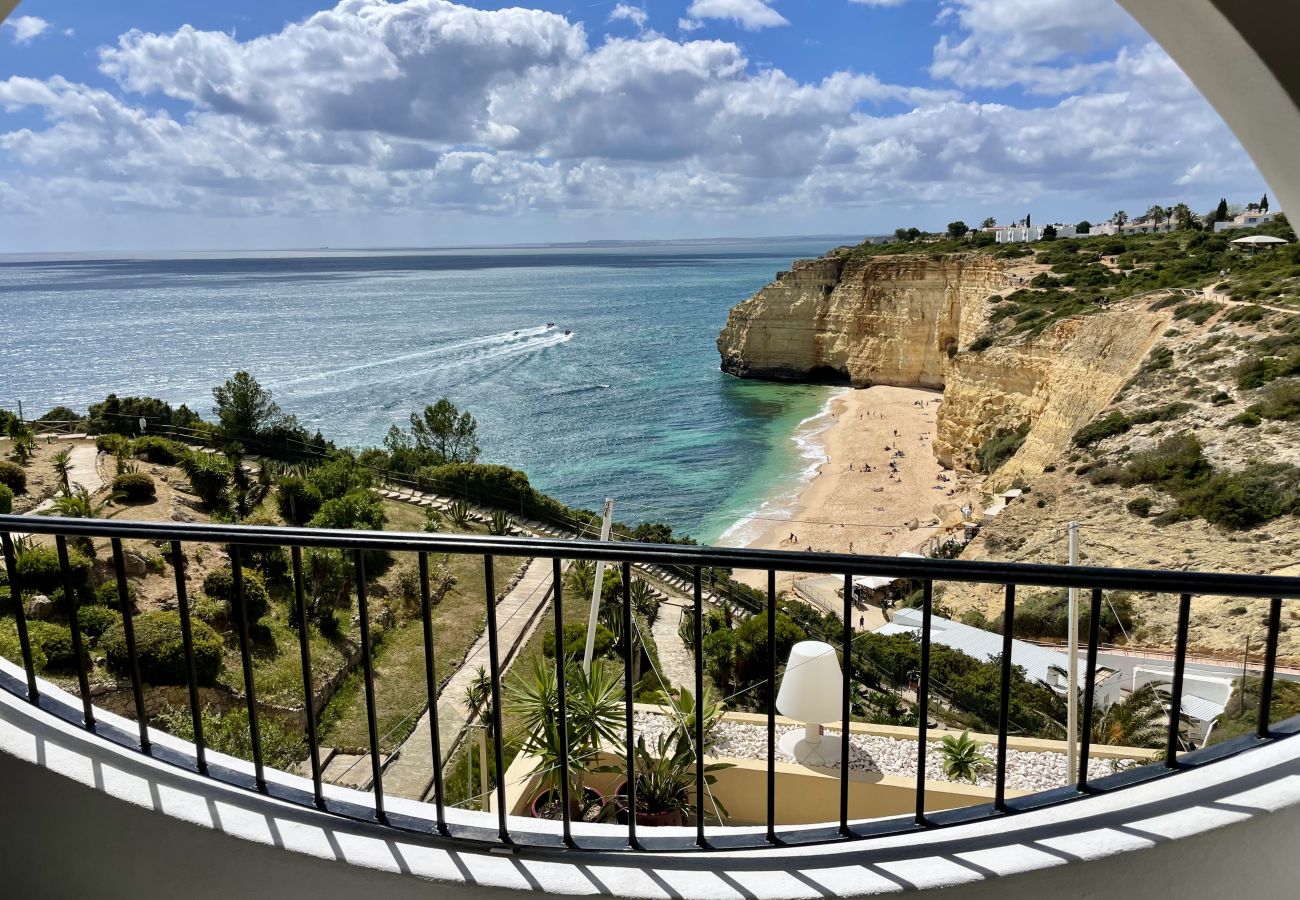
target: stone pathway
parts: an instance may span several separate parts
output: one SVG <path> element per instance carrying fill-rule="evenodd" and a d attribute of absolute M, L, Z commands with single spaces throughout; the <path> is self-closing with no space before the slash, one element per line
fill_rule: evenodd
<path fill-rule="evenodd" d="M 552 562 L 548 559 L 536 559 L 529 564 L 521 580 L 497 605 L 499 649 L 503 674 L 507 670 L 543 618 L 542 612 L 550 607 Z M 430 790 L 433 779 L 430 718 L 427 710 L 412 733 L 396 752 L 384 773 L 384 789 L 387 794 L 423 800 Z M 461 666 L 441 690 L 438 699 L 440 749 L 444 765 L 459 742 L 470 719 L 469 709 L 463 703 L 465 691 L 475 677 L 479 666 L 489 667 L 488 635 L 486 629 L 470 650 Z M 366 760 L 357 767 L 370 765 Z"/>
<path fill-rule="evenodd" d="M 652 627 L 652 633 L 658 653 L 660 670 L 659 674 L 669 687 L 686 686 L 693 690 L 695 680 L 693 655 L 681 640 L 677 631 L 683 616 L 691 616 L 693 605 L 684 600 L 668 599 L 661 603 L 659 616 Z"/>

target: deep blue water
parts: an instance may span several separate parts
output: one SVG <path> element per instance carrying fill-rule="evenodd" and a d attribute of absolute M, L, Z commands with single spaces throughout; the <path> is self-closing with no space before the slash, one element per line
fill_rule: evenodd
<path fill-rule="evenodd" d="M 720 373 L 714 341 L 728 310 L 798 258 L 818 255 L 839 242 L 825 239 L 606 247 L 435 251 L 170 254 L 158 257 L 0 257 L 0 405 L 34 414 L 60 403 L 80 410 L 111 392 L 155 395 L 210 416 L 211 388 L 240 368 L 252 372 L 285 410 L 342 445 L 377 445 L 388 428 L 444 394 L 477 417 L 484 460 L 523 468 L 536 486 L 574 505 L 597 508 L 605 495 L 615 498 L 620 520 L 657 519 L 709 541 L 774 493 L 791 488 L 805 464 L 792 438 L 800 423 L 819 412 L 829 393 L 825 388 L 743 382 Z"/>

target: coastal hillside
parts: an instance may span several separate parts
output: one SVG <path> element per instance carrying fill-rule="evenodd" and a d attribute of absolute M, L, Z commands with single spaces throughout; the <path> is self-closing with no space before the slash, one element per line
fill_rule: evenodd
<path fill-rule="evenodd" d="M 1130 242 L 1069 241 L 1054 247 L 993 249 L 956 255 L 922 249 L 852 248 L 795 267 L 733 310 L 718 340 L 723 369 L 743 377 L 815 378 L 865 387 L 879 383 L 943 390 L 932 447 L 938 462 L 984 485 L 985 497 L 1013 485 L 1023 491 L 962 550 L 962 558 L 1055 563 L 1066 562 L 1065 525 L 1079 521 L 1084 564 L 1289 574 L 1300 570 L 1300 258 L 1294 245 L 1257 260 L 1225 252 L 1216 236 L 1161 235 Z M 1267 602 L 1199 596 L 1192 607 L 1191 644 L 1204 653 L 1239 654 L 1250 639 L 1261 639 Z M 1126 639 L 1155 647 L 1173 638 L 1177 598 L 1136 597 Z M 940 593 L 944 613 L 994 627 L 1003 601 L 1000 589 L 969 587 Z M 1024 603 L 1055 609 L 1059 592 L 1024 591 Z M 1300 643 L 1284 621 L 1281 655 L 1300 659 Z"/>

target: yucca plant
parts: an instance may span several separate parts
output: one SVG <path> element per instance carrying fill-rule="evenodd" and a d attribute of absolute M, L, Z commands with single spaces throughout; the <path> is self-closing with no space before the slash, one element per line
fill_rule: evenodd
<path fill-rule="evenodd" d="M 939 753 L 945 774 L 950 780 L 976 782 L 979 774 L 982 770 L 992 765 L 992 761 L 983 752 L 983 746 L 970 737 L 969 732 L 965 731 L 958 737 L 946 736 L 942 739 Z"/>
<path fill-rule="evenodd" d="M 675 723 L 677 731 L 689 741 L 693 741 L 696 733 L 697 707 L 694 697 L 689 689 L 682 685 L 675 693 L 661 690 L 656 693 L 652 702 L 663 707 L 667 707 L 671 710 L 670 715 Z M 724 704 L 719 700 L 711 687 L 706 684 L 702 700 L 704 747 L 706 753 L 713 745 L 713 732 L 725 711 Z"/>
<path fill-rule="evenodd" d="M 634 778 L 637 824 L 645 826 L 683 825 L 694 804 L 692 795 L 696 784 L 695 768 L 697 764 L 697 756 L 690 741 L 677 734 L 661 733 L 653 749 L 648 748 L 644 735 L 639 738 L 635 750 L 635 773 Z M 706 818 L 720 823 L 728 814 L 726 808 L 709 792 L 702 807 Z M 703 768 L 706 788 L 716 783 L 715 772 L 733 767 L 732 763 L 710 763 Z M 617 811 L 620 806 L 626 809 L 627 801 L 625 796 L 612 798 L 605 809 Z M 626 773 L 625 762 L 623 766 L 601 766 L 596 771 Z"/>
<path fill-rule="evenodd" d="M 498 509 L 493 511 L 488 526 L 489 533 L 493 535 L 502 536 L 508 535 L 513 525 L 511 517 L 503 510 Z"/>
<path fill-rule="evenodd" d="M 453 524 L 458 528 L 464 529 L 469 527 L 470 523 L 470 513 L 468 505 L 464 501 L 456 500 L 449 505 L 447 512 Z"/>
<path fill-rule="evenodd" d="M 630 591 L 633 607 L 646 621 L 647 626 L 653 627 L 659 615 L 660 607 L 660 599 L 645 580 L 638 578 L 633 578 Z"/>
<path fill-rule="evenodd" d="M 593 589 L 596 564 L 589 560 L 574 560 L 565 577 L 566 587 L 569 592 L 577 596 L 589 597 Z"/>
<path fill-rule="evenodd" d="M 61 482 L 61 488 L 65 497 L 71 494 L 70 478 L 71 460 L 70 449 L 64 448 L 55 453 L 50 462 Z"/>
<path fill-rule="evenodd" d="M 589 674 L 576 665 L 566 671 L 566 733 L 569 765 L 571 812 L 575 817 L 581 815 L 586 773 L 594 766 L 604 748 L 619 753 L 624 723 L 621 680 L 613 668 L 607 668 L 601 660 L 594 660 Z M 530 671 L 517 677 L 508 690 L 508 700 L 519 719 L 522 732 L 521 750 L 538 758 L 543 790 L 558 798 L 562 785 L 561 747 L 558 715 L 559 695 L 556 668 L 539 658 L 533 658 Z"/>

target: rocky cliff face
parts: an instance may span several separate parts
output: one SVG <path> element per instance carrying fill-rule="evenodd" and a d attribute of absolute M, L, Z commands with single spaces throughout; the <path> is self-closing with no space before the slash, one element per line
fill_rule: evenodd
<path fill-rule="evenodd" d="M 909 255 L 860 258 L 833 256 L 796 262 L 791 270 L 733 309 L 717 341 L 723 370 L 742 377 L 846 382 L 858 387 L 881 384 L 945 389 L 934 447 L 939 460 L 952 467 L 975 468 L 978 448 L 1000 429 L 1030 428 L 1020 449 L 1000 471 L 996 482 L 1009 481 L 1020 473 L 1040 471 L 1057 457 L 1075 430 L 1090 421 L 1112 398 L 1145 357 L 1168 321 L 1168 314 L 1119 307 L 1093 315 L 1060 321 L 1036 337 L 976 352 L 968 349 L 987 324 L 991 296 L 1009 290 L 1001 263 L 987 255 L 934 259 Z"/>
<path fill-rule="evenodd" d="M 776 281 L 733 309 L 717 342 L 724 370 L 743 377 L 795 380 L 832 380 L 862 386 L 876 384 L 943 388 L 951 348 L 968 345 L 983 324 L 985 298 L 1003 289 L 1006 283 L 998 262 L 988 257 L 954 257 L 939 261 L 914 256 L 851 258 L 833 256 L 795 262 L 791 271 L 779 273 Z"/>

